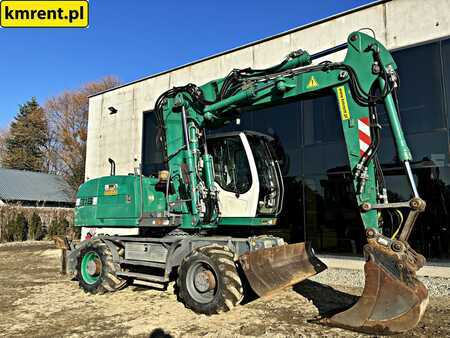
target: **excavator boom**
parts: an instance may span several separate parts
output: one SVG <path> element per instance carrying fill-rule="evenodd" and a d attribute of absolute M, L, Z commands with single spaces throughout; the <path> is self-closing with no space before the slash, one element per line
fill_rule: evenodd
<path fill-rule="evenodd" d="M 327 324 L 373 333 L 391 333 L 402 332 L 416 325 L 422 316 L 428 300 L 426 289 L 414 274 L 423 264 L 425 259 L 410 248 L 407 241 L 415 220 L 426 205 L 418 195 L 410 167 L 411 154 L 405 140 L 398 116 L 397 92 L 398 82 L 397 67 L 390 53 L 374 38 L 360 32 L 350 33 L 347 43 L 313 55 L 301 50 L 292 53 L 279 65 L 260 70 L 250 69 L 234 70 L 225 78 L 212 81 L 201 87 L 192 84 L 173 89 L 162 96 L 154 107 L 164 132 L 164 141 L 167 159 L 172 172 L 181 165 L 177 153 L 184 147 L 190 151 L 182 162 L 190 173 L 188 190 L 191 203 L 188 224 L 181 225 L 188 228 L 205 226 L 220 216 L 220 208 L 215 208 L 216 215 L 209 214 L 207 221 L 196 213 L 200 197 L 195 188 L 201 180 L 196 173 L 198 141 L 196 136 L 206 129 L 220 127 L 234 119 L 238 119 L 243 112 L 319 95 L 331 91 L 335 93 L 348 154 L 349 165 L 353 178 L 353 186 L 363 225 L 368 235 L 368 244 L 364 247 L 366 283 L 364 291 L 358 303 L 352 308 L 326 320 Z M 281 289 L 294 284 L 327 268 L 312 253 L 309 244 L 301 243 L 282 247 L 268 248 L 247 253 L 239 258 L 242 267 L 253 289 L 261 296 L 270 295 Z M 400 203 L 388 203 L 387 189 L 383 184 L 381 168 L 377 156 L 381 130 L 376 109 L 378 104 L 383 104 L 387 113 L 399 160 L 404 165 L 411 187 L 414 199 Z M 409 209 L 409 214 L 403 226 L 403 231 L 398 240 L 383 236 L 379 214 L 382 209 Z M 313 66 L 312 60 L 345 48 L 347 52 L 344 61 L 339 63 L 323 62 Z M 208 166 L 207 155 L 205 146 L 203 174 L 206 178 L 214 176 L 212 165 Z M 208 196 L 214 196 L 214 180 L 210 178 L 205 181 Z M 167 125 L 176 123 L 183 126 L 183 131 L 174 131 Z"/>

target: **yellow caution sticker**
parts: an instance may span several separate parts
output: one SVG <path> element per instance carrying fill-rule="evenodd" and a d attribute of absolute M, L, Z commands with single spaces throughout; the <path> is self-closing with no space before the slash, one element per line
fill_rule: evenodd
<path fill-rule="evenodd" d="M 341 114 L 341 118 L 343 121 L 346 120 L 350 119 L 350 113 L 347 100 L 344 86 L 341 86 L 337 88 L 337 94 L 338 102 Z"/>
<path fill-rule="evenodd" d="M 314 88 L 319 86 L 319 84 L 315 78 L 314 76 L 311 76 L 308 82 L 306 87 L 307 89 Z"/>
<path fill-rule="evenodd" d="M 118 195 L 118 184 L 108 184 L 104 186 L 104 195 L 111 196 Z"/>

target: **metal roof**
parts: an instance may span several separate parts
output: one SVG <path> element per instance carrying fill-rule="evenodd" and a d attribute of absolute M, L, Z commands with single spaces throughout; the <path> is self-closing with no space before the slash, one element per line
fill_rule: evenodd
<path fill-rule="evenodd" d="M 0 200 L 35 201 L 44 202 L 66 202 L 70 203 L 74 201 L 74 191 L 62 177 L 44 173 L 1 168 L 0 169 Z"/>
<path fill-rule="evenodd" d="M 221 52 L 181 65 L 176 67 L 147 76 L 138 79 L 103 91 L 90 95 L 89 98 L 93 97 L 130 85 L 144 81 L 148 79 L 163 75 L 195 64 L 227 54 L 234 52 L 238 50 L 259 44 L 286 35 L 314 26 L 333 20 L 340 17 L 372 7 L 377 6 L 393 0 L 374 0 L 374 1 L 351 9 L 343 12 L 338 13 L 328 17 L 318 20 L 312 22 L 265 38 L 258 40 Z"/>

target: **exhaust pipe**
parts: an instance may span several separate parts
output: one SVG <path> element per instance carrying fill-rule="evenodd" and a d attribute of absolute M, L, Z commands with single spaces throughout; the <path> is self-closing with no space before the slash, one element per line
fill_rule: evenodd
<path fill-rule="evenodd" d="M 115 176 L 116 169 L 116 165 L 114 160 L 112 158 L 108 158 L 108 162 L 110 163 L 110 176 Z"/>

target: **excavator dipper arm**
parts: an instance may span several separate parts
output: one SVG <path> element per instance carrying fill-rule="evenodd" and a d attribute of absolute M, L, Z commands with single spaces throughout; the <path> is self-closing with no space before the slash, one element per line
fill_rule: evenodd
<path fill-rule="evenodd" d="M 246 111 L 277 105 L 291 101 L 323 95 L 331 91 L 335 94 L 347 150 L 350 171 L 353 177 L 353 186 L 363 225 L 366 230 L 367 242 L 364 248 L 366 284 L 362 296 L 352 308 L 325 320 L 326 324 L 377 334 L 402 332 L 416 325 L 424 313 L 428 300 L 427 290 L 414 274 L 425 262 L 424 257 L 414 251 L 407 242 L 417 216 L 425 207 L 425 202 L 419 197 L 410 168 L 411 154 L 406 142 L 398 117 L 397 91 L 398 83 L 397 67 L 389 51 L 373 37 L 358 31 L 350 34 L 346 44 L 313 55 L 301 50 L 291 53 L 281 64 L 265 69 L 235 69 L 227 77 L 212 81 L 200 87 L 191 84 L 174 88 L 165 93 L 156 101 L 155 112 L 162 131 L 162 138 L 175 190 L 184 185 L 189 203 L 182 206 L 184 227 L 208 226 L 218 218 L 218 208 L 212 208 L 205 218 L 199 211 L 199 201 L 206 198 L 210 199 L 209 206 L 214 204 L 214 185 L 212 160 L 205 147 L 203 154 L 199 149 L 199 137 L 206 129 L 219 127 L 237 118 Z M 296 247 L 264 249 L 248 253 L 239 259 L 251 285 L 261 297 L 322 271 L 325 267 L 311 252 L 310 246 L 300 242 Z M 413 197 L 409 202 L 389 203 L 377 152 L 380 142 L 380 127 L 376 108 L 378 103 L 384 105 L 392 132 L 399 161 L 403 164 L 410 183 Z M 399 209 L 410 210 L 398 239 L 383 236 L 379 213 L 380 209 Z M 348 50 L 344 61 L 339 63 L 323 62 L 313 66 L 312 60 L 344 48 Z M 204 185 L 209 193 L 200 195 L 198 185 Z M 198 164 L 202 156 L 202 175 L 198 175 Z"/>

